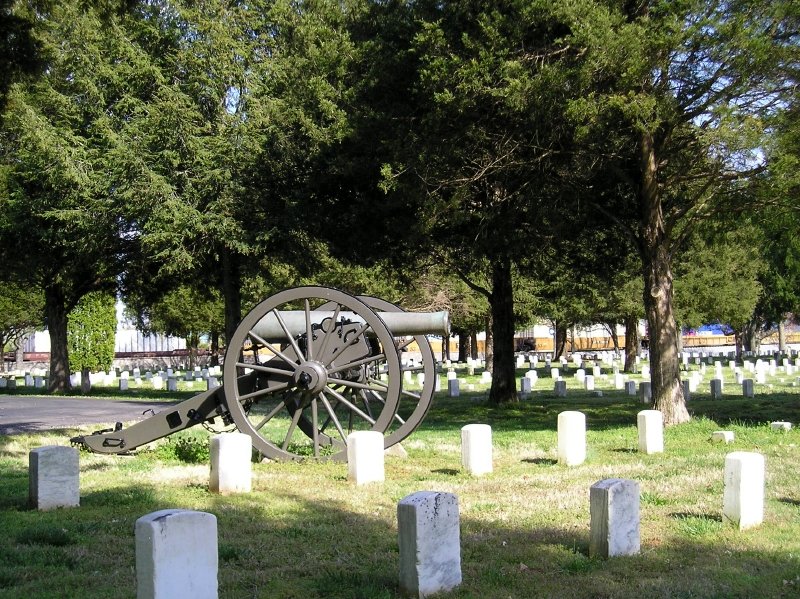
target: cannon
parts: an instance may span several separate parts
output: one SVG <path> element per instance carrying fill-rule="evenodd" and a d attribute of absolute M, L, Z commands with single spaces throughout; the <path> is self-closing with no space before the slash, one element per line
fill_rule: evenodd
<path fill-rule="evenodd" d="M 399 443 L 416 429 L 429 409 L 435 386 L 435 361 L 427 335 L 449 335 L 448 312 L 411 313 L 379 298 L 351 295 L 328 287 L 308 286 L 284 290 L 262 301 L 244 317 L 228 342 L 224 357 L 222 386 L 209 390 L 123 429 L 119 422 L 115 428 L 73 438 L 72 442 L 99 453 L 124 453 L 181 430 L 218 419 L 251 436 L 254 448 L 271 460 L 295 460 L 314 456 L 346 461 L 347 434 L 361 429 L 383 432 L 386 448 Z M 418 364 L 404 366 L 399 355 L 414 343 L 422 356 Z M 407 384 L 416 372 L 424 374 L 420 388 Z"/>

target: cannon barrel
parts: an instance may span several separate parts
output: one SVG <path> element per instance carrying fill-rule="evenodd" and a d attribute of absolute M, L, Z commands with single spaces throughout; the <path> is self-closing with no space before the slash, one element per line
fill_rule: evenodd
<path fill-rule="evenodd" d="M 450 331 L 448 311 L 422 313 L 406 312 L 381 312 L 377 313 L 393 336 L 398 337 L 421 335 L 435 335 L 448 336 Z M 286 340 L 286 334 L 274 310 L 265 315 L 252 329 L 255 334 L 270 342 L 278 342 Z M 306 333 L 306 313 L 300 309 L 296 311 L 280 311 L 280 318 L 293 337 Z M 311 324 L 319 326 L 324 320 L 333 318 L 334 311 L 310 311 Z M 351 322 L 364 323 L 364 319 L 355 312 L 343 311 L 339 313 L 339 320 L 343 319 Z"/>

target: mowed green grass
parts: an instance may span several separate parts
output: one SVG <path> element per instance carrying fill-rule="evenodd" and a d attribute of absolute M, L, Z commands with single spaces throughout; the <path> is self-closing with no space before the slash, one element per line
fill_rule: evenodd
<path fill-rule="evenodd" d="M 220 598 L 390 598 L 398 596 L 397 501 L 419 490 L 447 491 L 459 496 L 463 585 L 447 596 L 460 598 L 597 597 L 800 597 L 800 431 L 775 432 L 768 425 L 775 420 L 800 421 L 800 396 L 789 379 L 758 390 L 755 400 L 742 400 L 726 379 L 726 399 L 711 402 L 701 393 L 691 400 L 692 422 L 665 430 L 665 454 L 644 455 L 637 452 L 636 413 L 647 406 L 604 385 L 604 397 L 594 397 L 569 378 L 570 397 L 556 400 L 550 379 L 541 378 L 531 399 L 502 408 L 487 406 L 484 387 L 455 399 L 438 395 L 424 423 L 404 444 L 408 458 L 386 457 L 386 482 L 358 487 L 347 481 L 346 465 L 332 462 L 260 463 L 253 466 L 253 492 L 225 497 L 208 493 L 209 466 L 175 459 L 176 438 L 134 456 L 105 456 L 81 452 L 81 508 L 36 513 L 27 507 L 27 458 L 32 447 L 67 443 L 74 430 L 0 438 L 0 597 L 135 597 L 134 522 L 141 516 L 167 507 L 209 511 L 218 518 Z M 589 558 L 589 487 L 598 480 L 615 477 L 637 480 L 641 488 L 641 555 L 601 561 Z M 724 458 L 731 451 L 757 451 L 766 457 L 765 522 L 744 532 L 721 520 Z M 494 473 L 476 478 L 463 473 L 460 457 L 460 427 L 470 423 L 488 423 L 493 427 Z M 556 415 L 563 410 L 582 410 L 587 416 L 588 458 L 583 465 L 568 468 L 557 463 Z M 736 441 L 725 446 L 709 440 L 714 430 L 734 430 Z M 204 444 L 207 433 L 201 429 L 182 433 L 183 445 Z"/>

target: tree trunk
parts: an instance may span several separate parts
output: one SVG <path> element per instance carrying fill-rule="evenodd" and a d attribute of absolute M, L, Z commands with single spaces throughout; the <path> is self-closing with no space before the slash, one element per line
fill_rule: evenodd
<path fill-rule="evenodd" d="M 17 337 L 14 353 L 15 354 L 14 361 L 14 371 L 22 371 L 24 366 L 24 347 L 29 335 L 25 334 L 22 334 Z"/>
<path fill-rule="evenodd" d="M 514 354 L 514 318 L 511 261 L 507 258 L 501 258 L 492 264 L 492 292 L 489 298 L 491 312 L 493 348 L 492 365 L 493 363 L 492 382 L 489 397 L 490 403 L 498 404 L 518 401 L 516 386 L 516 376 Z"/>
<path fill-rule="evenodd" d="M 557 321 L 554 326 L 554 346 L 553 359 L 556 360 L 562 356 L 565 350 L 567 338 L 567 324 L 561 321 Z"/>
<path fill-rule="evenodd" d="M 189 370 L 193 370 L 197 362 L 197 358 L 199 343 L 199 335 L 195 333 L 191 333 L 187 338 L 189 365 Z"/>
<path fill-rule="evenodd" d="M 469 351 L 468 355 L 472 357 L 473 360 L 478 360 L 480 356 L 479 355 L 479 347 L 477 339 L 477 332 L 472 330 L 469 334 Z"/>
<path fill-rule="evenodd" d="M 458 353 L 457 362 L 461 363 L 465 363 L 470 355 L 470 344 L 471 338 L 469 333 L 465 330 L 460 329 L 456 331 L 458 338 Z"/>
<path fill-rule="evenodd" d="M 7 368 L 6 367 L 5 339 L 3 334 L 0 332 L 0 372 L 6 372 Z"/>
<path fill-rule="evenodd" d="M 681 381 L 677 339 L 678 332 L 673 309 L 673 279 L 671 270 L 670 243 L 664 221 L 658 187 L 656 155 L 652 136 L 646 133 L 641 137 L 640 154 L 640 165 L 641 183 L 639 194 L 641 213 L 640 231 L 641 237 L 640 247 L 642 260 L 644 284 L 643 296 L 649 335 L 649 348 L 653 404 L 655 409 L 662 412 L 665 425 L 675 424 L 691 420 L 686 407 Z"/>
<path fill-rule="evenodd" d="M 758 332 L 760 328 L 760 322 L 756 319 L 751 319 L 746 323 L 742 333 L 744 350 L 750 352 L 757 354 L 759 350 L 759 343 Z"/>
<path fill-rule="evenodd" d="M 734 331 L 735 351 L 735 360 L 738 362 L 743 362 L 743 340 L 744 336 L 741 330 Z"/>
<path fill-rule="evenodd" d="M 608 329 L 612 345 L 615 355 L 619 355 L 619 345 L 617 335 L 617 324 L 614 322 L 607 322 L 606 326 Z"/>
<path fill-rule="evenodd" d="M 778 345 L 778 349 L 781 355 L 786 353 L 786 343 L 785 324 L 783 318 L 778 324 L 778 338 L 779 340 Z"/>
<path fill-rule="evenodd" d="M 45 308 L 51 348 L 50 353 L 50 373 L 49 392 L 61 392 L 70 389 L 68 348 L 67 343 L 67 315 L 65 295 L 60 285 L 54 284 L 45 287 Z"/>
<path fill-rule="evenodd" d="M 630 315 L 625 318 L 625 360 L 624 371 L 629 373 L 635 371 L 636 359 L 640 345 L 639 324 L 639 320 L 636 316 Z"/>
<path fill-rule="evenodd" d="M 81 393 L 84 395 L 88 395 L 91 390 L 91 385 L 90 372 L 89 368 L 83 368 L 81 371 Z"/>
<path fill-rule="evenodd" d="M 223 288 L 223 294 L 225 310 L 225 335 L 226 345 L 232 337 L 241 319 L 241 271 L 239 262 L 236 256 L 226 248 L 222 252 Z"/>
<path fill-rule="evenodd" d="M 210 334 L 211 340 L 211 353 L 209 365 L 212 366 L 219 366 L 219 332 L 214 331 Z"/>

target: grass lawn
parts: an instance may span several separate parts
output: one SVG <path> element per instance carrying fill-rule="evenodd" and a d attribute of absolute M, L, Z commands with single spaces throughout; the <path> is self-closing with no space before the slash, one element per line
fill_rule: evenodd
<path fill-rule="evenodd" d="M 208 464 L 186 461 L 203 455 L 208 433 L 202 429 L 186 431 L 134 456 L 105 456 L 81 452 L 81 508 L 39 513 L 28 509 L 27 452 L 38 446 L 67 443 L 69 437 L 98 427 L 0 438 L 0 598 L 135 597 L 134 522 L 141 516 L 160 509 L 175 507 L 209 511 L 218 517 L 220 598 L 390 598 L 398 596 L 397 501 L 419 490 L 455 492 L 460 504 L 463 585 L 446 596 L 455 598 L 604 597 L 800 597 L 800 388 L 793 387 L 790 378 L 759 387 L 753 400 L 740 399 L 732 381 L 726 380 L 726 399 L 709 401 L 706 381 L 690 403 L 693 421 L 665 430 L 665 454 L 644 455 L 637 452 L 636 413 L 646 406 L 601 382 L 602 398 L 581 390 L 569 376 L 569 398 L 555 399 L 548 373 L 542 371 L 531 398 L 509 407 L 489 407 L 481 385 L 457 398 L 438 397 L 420 429 L 403 443 L 408 458 L 386 457 L 386 482 L 357 487 L 347 481 L 346 464 L 323 462 L 254 464 L 252 493 L 225 497 L 208 493 Z M 598 480 L 617 477 L 638 480 L 641 488 L 641 555 L 604 561 L 589 558 L 589 487 Z M 755 451 L 766 457 L 765 522 L 759 527 L 742 532 L 721 520 L 724 457 L 730 451 Z M 460 461 L 460 427 L 472 423 L 488 423 L 493 428 L 494 472 L 479 478 L 463 474 Z M 565 467 L 556 462 L 556 415 L 567 409 L 586 413 L 588 458 L 581 466 Z M 733 430 L 736 442 L 726 446 L 709 440 L 714 430 Z M 772 431 L 769 421 L 788 420 L 796 426 L 789 432 Z"/>

